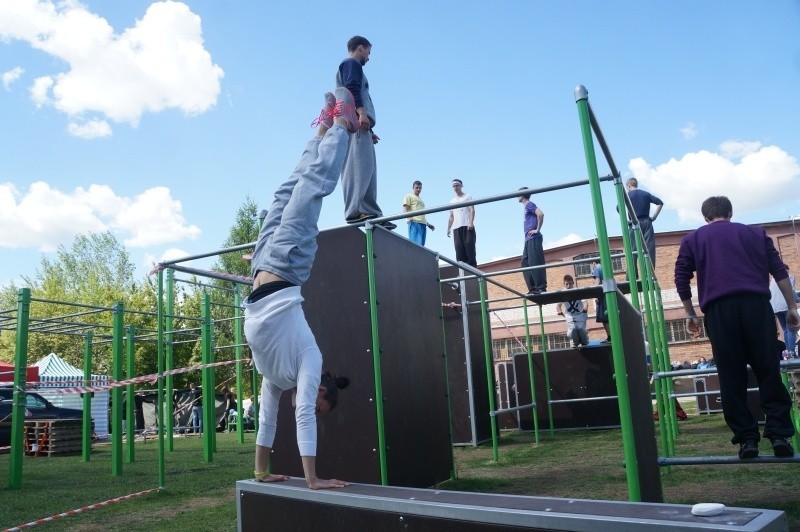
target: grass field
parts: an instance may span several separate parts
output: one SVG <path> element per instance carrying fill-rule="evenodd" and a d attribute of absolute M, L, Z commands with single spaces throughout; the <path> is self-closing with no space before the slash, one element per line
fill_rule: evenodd
<path fill-rule="evenodd" d="M 457 490 L 594 499 L 627 500 L 627 485 L 622 460 L 621 438 L 618 430 L 543 432 L 540 444 L 533 443 L 532 433 L 503 433 L 498 464 L 491 461 L 491 446 L 455 449 L 457 478 L 440 487 Z M 227 531 L 236 529 L 234 481 L 252 476 L 253 433 L 245 434 L 245 444 L 239 444 L 233 434 L 218 434 L 217 452 L 212 463 L 204 462 L 200 437 L 175 438 L 175 451 L 166 454 L 166 489 L 38 526 L 42 530 L 104 531 L 109 530 L 144 531 L 176 529 Z M 97 446 L 89 463 L 82 462 L 80 457 L 25 458 L 22 489 L 8 490 L 9 455 L 0 455 L 0 525 L 2 529 L 113 498 L 157 487 L 157 445 L 153 439 L 136 447 L 136 462 L 123 464 L 124 476 L 111 477 L 110 446 Z M 793 530 L 800 530 L 800 467 L 796 464 L 705 466 L 674 467 L 661 475 L 666 503 L 722 502 L 727 505 L 785 510 Z M 730 435 L 720 415 L 698 416 L 689 411 L 690 419 L 680 424 L 678 456 L 734 454 L 737 448 L 729 443 Z M 768 442 L 762 442 L 762 454 L 770 451 Z"/>

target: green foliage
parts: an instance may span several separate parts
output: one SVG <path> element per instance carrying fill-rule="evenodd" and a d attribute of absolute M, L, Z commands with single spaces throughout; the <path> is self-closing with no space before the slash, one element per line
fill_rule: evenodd
<path fill-rule="evenodd" d="M 236 246 L 257 241 L 260 226 L 257 204 L 248 196 L 238 210 L 234 224 L 229 231 L 229 235 L 223 243 L 224 248 Z M 213 267 L 215 271 L 244 276 L 250 276 L 250 262 L 241 258 L 245 251 L 240 251 L 219 255 L 219 262 Z"/>

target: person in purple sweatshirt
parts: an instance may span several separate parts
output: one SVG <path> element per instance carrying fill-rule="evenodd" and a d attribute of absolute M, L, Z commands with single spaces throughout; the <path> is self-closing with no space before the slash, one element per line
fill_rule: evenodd
<path fill-rule="evenodd" d="M 751 366 L 758 382 L 762 406 L 766 419 L 763 436 L 771 441 L 774 456 L 793 457 L 794 451 L 788 440 L 795 432 L 790 416 L 791 399 L 781 380 L 778 355 L 776 356 L 776 327 L 770 303 L 769 276 L 773 276 L 787 302 L 787 322 L 794 331 L 800 329 L 800 319 L 789 282 L 787 269 L 764 229 L 731 222 L 732 204 L 726 196 L 717 196 L 705 199 L 700 210 L 707 224 L 686 235 L 681 243 L 675 266 L 675 285 L 687 314 L 686 329 L 694 338 L 700 334 L 700 322 L 692 304 L 690 282 L 696 272 L 699 304 L 718 370 L 723 411 L 726 422 L 733 433 L 732 443 L 740 445 L 739 456 L 742 460 L 758 457 L 759 430 L 757 420 L 747 406 L 747 364 Z"/>

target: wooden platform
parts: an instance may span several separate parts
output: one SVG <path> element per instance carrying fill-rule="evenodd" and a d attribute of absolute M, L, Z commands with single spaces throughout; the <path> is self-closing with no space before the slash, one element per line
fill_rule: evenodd
<path fill-rule="evenodd" d="M 694 517 L 689 505 L 546 498 L 353 484 L 346 488 L 334 490 L 309 490 L 302 478 L 279 483 L 261 483 L 250 480 L 236 482 L 238 523 L 238 531 L 324 530 L 328 532 L 371 530 L 428 530 L 440 532 L 527 530 L 609 531 L 702 530 L 777 531 L 788 530 L 788 521 L 782 511 L 739 508 L 728 508 L 723 514 L 713 517 Z"/>
<path fill-rule="evenodd" d="M 53 420 L 24 420 L 24 438 L 25 454 L 35 456 L 54 456 L 59 455 L 63 456 L 80 454 L 82 450 L 82 419 L 55 419 Z"/>

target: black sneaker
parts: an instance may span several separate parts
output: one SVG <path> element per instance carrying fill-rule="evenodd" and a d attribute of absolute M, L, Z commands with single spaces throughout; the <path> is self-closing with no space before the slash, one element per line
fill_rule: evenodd
<path fill-rule="evenodd" d="M 757 458 L 759 453 L 757 440 L 751 439 L 744 442 L 740 443 L 740 448 L 738 453 L 739 459 L 750 459 Z"/>
<path fill-rule="evenodd" d="M 363 222 L 377 217 L 377 215 L 373 213 L 362 213 L 354 217 L 346 218 L 346 222 L 349 224 L 353 224 Z"/>
<path fill-rule="evenodd" d="M 785 438 L 779 437 L 771 440 L 774 456 L 779 457 L 790 457 L 794 455 L 794 451 L 792 446 L 789 441 Z"/>
<path fill-rule="evenodd" d="M 395 230 L 397 227 L 397 225 L 390 221 L 386 221 L 379 224 L 382 227 L 388 230 Z"/>

